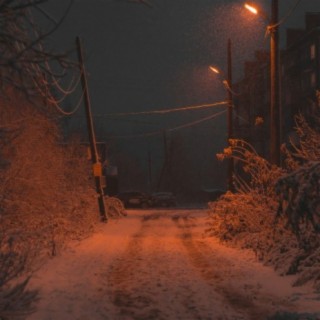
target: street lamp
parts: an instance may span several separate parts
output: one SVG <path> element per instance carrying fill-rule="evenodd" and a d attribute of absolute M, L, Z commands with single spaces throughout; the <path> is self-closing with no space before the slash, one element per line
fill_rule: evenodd
<path fill-rule="evenodd" d="M 271 163 L 280 166 L 280 98 L 279 83 L 280 85 L 279 76 L 279 34 L 278 30 L 279 25 L 278 20 L 278 0 L 272 0 L 271 9 L 271 18 L 268 22 L 269 24 L 267 28 L 270 33 L 270 159 Z M 266 15 L 251 5 L 246 3 L 245 8 L 251 12 L 260 16 L 266 19 Z"/>
<path fill-rule="evenodd" d="M 258 10 L 254 7 L 246 3 L 244 4 L 246 5 L 244 5 L 246 9 L 250 11 L 254 14 L 258 14 Z"/>
<path fill-rule="evenodd" d="M 233 102 L 232 79 L 232 66 L 231 45 L 231 41 L 232 40 L 228 39 L 227 50 L 227 56 L 228 74 L 226 80 L 223 74 L 218 68 L 213 66 L 209 66 L 209 69 L 214 73 L 222 75 L 223 78 L 222 81 L 227 91 L 228 99 L 228 112 L 227 116 L 228 138 L 228 143 L 230 147 L 230 141 L 233 137 Z M 228 164 L 228 190 L 232 192 L 234 190 L 233 185 L 233 179 L 234 167 L 233 158 L 230 156 Z"/>

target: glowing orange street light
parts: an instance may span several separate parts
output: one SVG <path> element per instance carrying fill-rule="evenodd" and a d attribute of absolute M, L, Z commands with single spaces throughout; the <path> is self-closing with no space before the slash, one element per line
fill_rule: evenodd
<path fill-rule="evenodd" d="M 209 66 L 209 69 L 215 73 L 217 74 L 221 74 L 220 73 L 219 69 L 215 68 L 217 67 Z"/>
<path fill-rule="evenodd" d="M 254 14 L 258 15 L 256 14 L 258 14 L 258 10 L 254 7 L 246 3 L 244 4 L 246 5 L 244 5 L 246 9 L 247 9 Z"/>

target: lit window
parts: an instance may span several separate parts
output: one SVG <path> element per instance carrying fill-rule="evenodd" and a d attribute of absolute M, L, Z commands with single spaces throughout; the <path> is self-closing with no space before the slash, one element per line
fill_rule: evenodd
<path fill-rule="evenodd" d="M 312 44 L 310 47 L 310 57 L 311 59 L 315 59 L 316 55 L 316 48 L 315 44 Z"/>

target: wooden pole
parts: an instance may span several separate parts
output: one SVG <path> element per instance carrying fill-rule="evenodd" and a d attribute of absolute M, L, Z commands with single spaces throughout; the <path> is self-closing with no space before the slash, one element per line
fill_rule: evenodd
<path fill-rule="evenodd" d="M 87 125 L 90 147 L 94 178 L 95 180 L 96 190 L 98 194 L 98 203 L 101 221 L 106 222 L 107 218 L 104 200 L 104 193 L 102 185 L 102 168 L 99 158 L 97 150 L 95 135 L 92 118 L 91 111 L 91 106 L 86 75 L 84 63 L 83 52 L 81 41 L 82 40 L 77 36 L 76 41 L 78 52 L 78 56 L 80 65 L 81 77 L 82 89 L 84 94 L 85 104 L 85 109 Z"/>
<path fill-rule="evenodd" d="M 230 145 L 230 141 L 233 137 L 233 104 L 232 83 L 232 54 L 231 41 L 232 40 L 228 39 L 227 50 L 227 54 L 228 76 L 228 80 L 227 78 L 228 84 L 228 137 L 228 145 Z M 234 166 L 234 162 L 232 157 L 229 158 L 228 167 L 228 190 L 232 192 L 234 191 L 233 182 Z"/>
<path fill-rule="evenodd" d="M 271 82 L 270 99 L 270 159 L 271 163 L 280 166 L 280 103 L 279 80 L 279 48 L 278 15 L 278 0 L 272 0 L 271 9 L 271 23 L 270 30 L 271 34 L 270 41 L 270 78 Z"/>

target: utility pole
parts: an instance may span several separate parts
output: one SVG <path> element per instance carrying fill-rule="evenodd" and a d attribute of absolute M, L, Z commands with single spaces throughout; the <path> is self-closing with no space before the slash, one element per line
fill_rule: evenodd
<path fill-rule="evenodd" d="M 230 142 L 229 140 L 233 138 L 233 104 L 232 83 L 232 52 L 231 41 L 232 40 L 228 39 L 227 50 L 227 54 L 228 76 L 227 80 L 228 104 L 228 111 L 227 115 L 228 119 L 228 143 L 230 146 Z M 232 157 L 230 157 L 228 163 L 228 190 L 232 192 L 234 191 L 233 181 L 234 167 L 234 162 Z"/>
<path fill-rule="evenodd" d="M 83 52 L 81 41 L 77 36 L 76 41 L 78 51 L 78 55 L 80 66 L 82 87 L 84 95 L 85 101 L 85 109 L 87 125 L 90 147 L 91 157 L 96 188 L 96 192 L 98 193 L 98 202 L 100 214 L 101 221 L 106 222 L 107 218 L 104 200 L 104 193 L 102 185 L 102 167 L 99 161 L 93 124 L 91 112 L 91 106 L 86 75 L 84 63 Z"/>
<path fill-rule="evenodd" d="M 270 85 L 270 149 L 270 159 L 271 163 L 280 166 L 280 103 L 279 80 L 279 38 L 278 15 L 278 0 L 272 0 L 271 9 L 271 25 L 269 26 L 271 35 L 270 48 L 270 76 L 271 80 Z"/>

